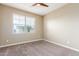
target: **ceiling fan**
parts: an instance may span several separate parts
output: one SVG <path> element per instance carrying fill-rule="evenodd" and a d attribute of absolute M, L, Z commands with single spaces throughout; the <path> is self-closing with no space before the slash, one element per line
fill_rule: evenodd
<path fill-rule="evenodd" d="M 44 3 L 36 3 L 31 6 L 37 6 L 40 7 L 38 6 L 48 7 L 48 5 Z"/>

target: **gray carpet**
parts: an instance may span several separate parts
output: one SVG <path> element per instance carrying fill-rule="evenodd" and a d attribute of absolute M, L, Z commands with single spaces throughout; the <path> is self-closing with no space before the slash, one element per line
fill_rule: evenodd
<path fill-rule="evenodd" d="M 74 51 L 60 46 L 54 44 L 41 40 L 42 41 L 33 42 L 19 45 L 8 47 L 4 48 L 0 48 L 0 56 L 79 56 L 79 52 Z"/>

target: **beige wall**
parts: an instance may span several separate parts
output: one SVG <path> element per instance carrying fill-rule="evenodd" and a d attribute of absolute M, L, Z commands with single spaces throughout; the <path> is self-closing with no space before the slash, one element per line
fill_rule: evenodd
<path fill-rule="evenodd" d="M 50 13 L 45 16 L 44 17 L 44 38 L 50 41 L 62 44 L 68 46 L 78 49 L 79 49 L 79 4 L 69 4 L 67 5 L 66 5 L 63 7 Z"/>
<path fill-rule="evenodd" d="M 0 7 L 0 42 L 1 40 L 1 5 Z M 1 45 L 1 41 L 0 43 Z"/>
<path fill-rule="evenodd" d="M 1 14 L 0 15 L 2 15 L 2 20 L 1 18 L 0 21 L 2 24 L 0 24 L 1 25 L 2 25 L 2 29 L 1 27 L 2 30 L 0 30 L 2 32 L 1 36 L 2 34 L 2 38 L 0 38 L 1 39 L 0 43 L 2 44 L 0 45 L 5 45 L 14 43 L 18 42 L 17 43 L 19 42 L 28 41 L 42 39 L 43 37 L 43 33 L 42 35 L 43 31 L 43 19 L 42 18 L 44 17 L 37 15 L 33 14 L 28 12 L 26 12 L 16 9 L 5 6 L 2 6 L 2 8 L 0 6 L 0 10 L 1 9 L 3 10 L 1 12 L 3 13 Z M 12 17 L 13 13 L 15 13 L 28 16 L 32 16 L 36 18 L 36 25 L 35 32 L 33 33 L 26 33 L 16 34 L 12 32 L 13 24 L 12 25 L 13 21 L 13 18 Z M 8 43 L 7 41 L 8 39 Z"/>

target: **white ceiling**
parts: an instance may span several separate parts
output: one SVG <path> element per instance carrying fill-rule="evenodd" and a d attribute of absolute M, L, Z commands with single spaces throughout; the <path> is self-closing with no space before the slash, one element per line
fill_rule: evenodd
<path fill-rule="evenodd" d="M 65 5 L 65 3 L 44 3 L 46 4 L 50 7 L 45 7 L 41 8 L 43 7 L 39 7 L 31 6 L 35 3 L 4 3 L 4 5 L 5 5 L 16 8 L 26 11 L 27 11 L 40 15 L 45 15 L 50 12 L 55 10 Z"/>

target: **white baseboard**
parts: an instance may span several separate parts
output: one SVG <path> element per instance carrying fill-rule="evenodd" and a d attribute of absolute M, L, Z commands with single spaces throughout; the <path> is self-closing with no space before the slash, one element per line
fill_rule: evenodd
<path fill-rule="evenodd" d="M 4 45 L 0 46 L 0 48 L 12 46 L 22 44 L 32 42 L 43 40 L 44 39 L 37 39 L 35 40 L 25 41 L 16 43 Z"/>
<path fill-rule="evenodd" d="M 58 45 L 69 49 L 79 52 L 79 50 L 68 46 L 55 42 L 48 40 L 44 39 L 45 41 Z"/>

